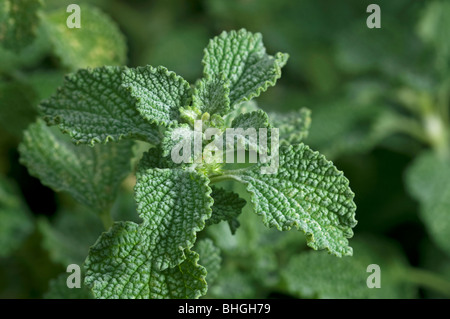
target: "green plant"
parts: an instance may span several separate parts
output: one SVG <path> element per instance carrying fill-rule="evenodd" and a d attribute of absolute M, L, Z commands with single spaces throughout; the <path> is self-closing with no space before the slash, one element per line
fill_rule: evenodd
<path fill-rule="evenodd" d="M 210 41 L 204 52 L 204 76 L 192 86 L 181 77 L 163 67 L 143 67 L 133 68 L 108 66 L 80 70 L 67 76 L 62 87 L 38 107 L 43 118 L 51 127 L 39 120 L 27 129 L 20 147 L 21 162 L 46 185 L 58 191 L 67 191 L 77 200 L 97 212 L 106 230 L 91 247 L 84 265 L 86 284 L 97 298 L 197 298 L 207 292 L 206 278 L 213 280 L 219 270 L 219 251 L 208 238 L 197 239 L 209 225 L 227 221 L 233 233 L 239 226 L 237 219 L 245 203 L 235 192 L 212 184 L 225 185 L 227 181 L 239 182 L 245 186 L 256 214 L 260 215 L 264 224 L 285 231 L 294 227 L 304 232 L 309 246 L 315 249 L 325 249 L 339 257 L 353 254 L 348 242 L 356 225 L 353 195 L 348 181 L 333 164 L 301 142 L 306 135 L 310 122 L 308 110 L 303 109 L 287 115 L 275 114 L 270 117 L 251 100 L 275 84 L 289 56 L 281 53 L 271 56 L 265 52 L 261 35 L 242 30 L 225 32 Z M 183 136 L 187 141 L 195 140 L 198 133 L 202 136 L 205 132 L 195 130 L 195 121 L 202 121 L 204 128 L 216 128 L 215 141 L 227 138 L 227 128 L 279 129 L 280 152 L 272 144 L 277 134 L 269 135 L 270 147 L 261 146 L 261 136 L 257 145 L 243 133 L 237 140 L 247 148 L 247 156 L 269 152 L 272 157 L 279 156 L 279 166 L 275 174 L 260 174 L 267 164 L 259 163 L 224 164 L 206 153 L 189 157 L 187 163 L 175 164 L 170 157 L 175 143 L 172 132 L 183 128 Z M 140 221 L 113 221 L 110 213 L 119 185 L 137 160 L 135 195 Z M 141 157 L 142 151 L 137 151 L 132 140 L 139 140 L 139 148 L 147 150 Z M 73 141 L 69 141 L 61 132 L 68 134 Z"/>

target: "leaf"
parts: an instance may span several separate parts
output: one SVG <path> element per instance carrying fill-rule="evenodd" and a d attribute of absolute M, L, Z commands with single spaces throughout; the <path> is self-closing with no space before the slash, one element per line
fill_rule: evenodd
<path fill-rule="evenodd" d="M 280 145 L 284 145 L 297 144 L 301 142 L 308 136 L 308 132 L 311 124 L 311 111 L 306 108 L 301 108 L 301 109 L 284 113 L 274 112 L 269 112 L 268 115 L 270 119 L 271 127 L 279 129 L 279 133 Z"/>
<path fill-rule="evenodd" d="M 407 262 L 401 251 L 393 244 L 380 238 L 362 238 L 353 240 L 354 256 L 337 259 L 324 252 L 305 252 L 291 258 L 286 266 L 281 272 L 288 291 L 296 297 L 305 298 L 344 299 L 350 298 L 362 299 L 371 298 L 382 299 L 415 298 L 417 292 L 414 286 L 404 283 L 403 275 Z M 371 273 L 367 271 L 367 267 L 372 264 L 379 265 L 381 273 L 380 277 L 381 283 L 380 288 L 369 289 L 366 282 Z"/>
<path fill-rule="evenodd" d="M 275 227 L 279 230 L 289 230 L 294 226 L 306 233 L 308 245 L 316 250 L 326 248 L 336 256 L 352 255 L 352 250 L 348 245 L 348 239 L 353 236 L 352 228 L 356 225 L 355 214 L 356 206 L 353 201 L 354 195 L 349 186 L 348 180 L 344 177 L 342 172 L 338 171 L 332 162 L 326 160 L 324 156 L 312 151 L 309 147 L 303 144 L 280 148 L 279 157 L 279 166 L 276 174 L 261 174 L 262 164 L 258 164 L 248 169 L 239 171 L 235 173 L 231 172 L 229 176 L 245 184 L 247 189 L 251 194 L 252 201 L 256 213 L 262 217 L 264 224 L 268 227 Z"/>
<path fill-rule="evenodd" d="M 15 185 L 11 182 L 0 176 L 0 257 L 5 257 L 18 248 L 23 241 L 29 236 L 33 229 L 33 223 L 32 218 L 19 193 Z"/>
<path fill-rule="evenodd" d="M 149 238 L 153 236 L 151 228 L 130 222 L 116 222 L 109 232 L 102 234 L 98 241 L 91 249 L 85 264 L 86 273 L 85 284 L 92 288 L 95 298 L 197 298 L 206 293 L 206 270 L 197 264 L 198 254 L 187 249 L 183 252 L 185 257 L 181 264 L 161 271 L 155 266 L 153 252 Z"/>
<path fill-rule="evenodd" d="M 155 144 L 159 142 L 158 129 L 142 118 L 134 108 L 132 99 L 121 86 L 121 72 L 125 69 L 118 67 L 101 67 L 101 68 L 81 70 L 67 76 L 62 87 L 49 99 L 41 103 L 40 109 L 49 125 L 58 124 L 61 130 L 68 133 L 76 143 L 105 143 L 111 140 L 117 141 L 123 138 L 136 138 Z"/>
<path fill-rule="evenodd" d="M 99 213 L 109 209 L 116 196 L 118 188 L 122 180 L 127 176 L 131 169 L 130 164 L 132 142 L 126 141 L 104 145 L 98 145 L 94 147 L 86 146 L 75 146 L 63 135 L 45 125 L 41 119 L 25 130 L 23 142 L 19 145 L 20 162 L 27 167 L 31 175 L 39 178 L 43 184 L 52 188 L 56 191 L 65 191 L 69 193 L 79 202 L 95 210 Z"/>
<path fill-rule="evenodd" d="M 229 81 L 224 78 L 217 77 L 213 78 L 205 77 L 199 81 L 194 90 L 193 97 L 193 105 L 199 108 L 203 112 L 201 113 L 207 112 L 211 115 L 216 114 L 223 116 L 230 112 L 230 100 L 229 96 L 230 92 L 229 85 Z"/>
<path fill-rule="evenodd" d="M 232 106 L 239 102 L 257 97 L 269 87 L 275 85 L 277 79 L 281 77 L 281 69 L 286 63 L 288 58 L 288 54 L 278 53 L 274 57 L 267 54 L 263 45 L 261 34 L 257 33 L 253 34 L 243 29 L 236 31 L 224 32 L 212 39 L 206 48 L 203 60 L 204 68 L 204 75 L 213 78 L 222 75 L 230 82 L 230 105 Z"/>
<path fill-rule="evenodd" d="M 21 51 L 25 47 L 29 45 L 35 38 L 37 26 L 39 24 L 38 11 L 41 5 L 40 0 L 4 0 L 0 5 L 0 45 L 7 49 L 17 52 Z"/>
<path fill-rule="evenodd" d="M 238 195 L 231 191 L 227 191 L 221 188 L 215 187 L 213 185 L 211 195 L 214 201 L 212 208 L 212 213 L 211 218 L 206 221 L 207 226 L 211 225 L 216 224 L 222 221 L 227 221 L 230 227 L 232 234 L 234 234 L 239 226 L 239 222 L 236 218 L 242 213 L 242 209 L 245 205 L 246 201 L 240 198 Z"/>
<path fill-rule="evenodd" d="M 222 259 L 220 255 L 220 248 L 216 247 L 211 239 L 206 238 L 201 240 L 197 241 L 195 245 L 195 251 L 197 251 L 199 255 L 199 262 L 207 271 L 207 275 L 206 277 L 207 281 L 209 287 L 214 283 L 218 276 L 221 267 L 221 263 Z"/>
<path fill-rule="evenodd" d="M 92 293 L 86 286 L 82 284 L 80 288 L 68 288 L 67 283 L 67 279 L 70 274 L 68 273 L 62 273 L 57 277 L 49 281 L 49 287 L 48 291 L 43 295 L 44 299 L 93 299 Z"/>
<path fill-rule="evenodd" d="M 26 127 L 34 121 L 37 115 L 37 111 L 35 107 L 36 97 L 31 87 L 21 82 L 13 81 L 15 82 L 0 82 L 0 125 L 1 129 L 17 137 L 21 137 L 22 134 Z"/>
<path fill-rule="evenodd" d="M 233 140 L 231 140 L 232 135 L 228 135 L 228 129 L 224 135 L 224 144 L 226 150 L 235 149 L 242 149 L 263 152 L 267 152 L 270 142 L 269 119 L 267 114 L 262 109 L 248 113 L 244 113 L 239 115 L 232 120 L 231 127 L 235 130 L 231 131 L 234 135 Z M 267 135 L 266 146 L 260 140 L 259 129 L 263 128 L 267 129 Z M 254 134 L 246 134 L 251 132 L 254 128 Z"/>
<path fill-rule="evenodd" d="M 436 154 L 431 152 L 425 152 L 418 156 L 413 163 L 408 169 L 406 175 L 406 183 L 409 193 L 419 201 L 421 205 L 420 210 L 420 216 L 424 223 L 428 232 L 438 246 L 450 255 L 450 243 L 448 239 L 448 235 L 450 231 L 450 166 L 448 160 L 441 158 Z"/>
<path fill-rule="evenodd" d="M 137 173 L 137 180 L 135 188 L 135 197 L 139 214 L 144 221 L 143 225 L 147 230 L 146 240 L 152 253 L 152 261 L 156 268 L 163 270 L 169 267 L 174 267 L 182 262 L 184 258 L 184 250 L 189 249 L 194 245 L 196 238 L 196 233 L 202 230 L 205 226 L 205 221 L 211 217 L 211 208 L 213 201 L 210 196 L 211 190 L 208 185 L 209 181 L 207 177 L 197 173 L 182 169 L 152 168 L 147 169 L 141 166 Z"/>
<path fill-rule="evenodd" d="M 127 89 L 130 95 L 134 98 L 136 108 L 143 117 L 150 122 L 159 125 L 169 126 L 177 123 L 179 119 L 179 108 L 190 105 L 191 95 L 189 83 L 179 76 L 163 67 L 154 68 L 149 65 L 145 67 L 139 67 L 135 69 L 127 69 L 122 73 L 123 87 Z"/>
<path fill-rule="evenodd" d="M 90 246 L 94 244 L 100 234 L 104 229 L 99 217 L 92 213 L 83 209 L 72 211 L 60 211 L 51 222 L 43 218 L 38 221 L 38 228 L 42 236 L 42 245 L 47 251 L 52 261 L 60 264 L 65 267 L 70 264 L 76 264 L 81 265 L 84 261 L 88 253 Z"/>
<path fill-rule="evenodd" d="M 126 63 L 126 44 L 125 39 L 118 27 L 108 16 L 95 7 L 84 3 L 81 7 L 81 28 L 68 28 L 67 23 L 68 15 L 65 10 L 58 9 L 53 12 L 46 15 L 43 21 L 46 32 L 53 46 L 53 52 L 61 61 L 64 66 L 72 70 L 76 70 L 80 68 L 95 67 L 106 65 L 122 65 Z"/>

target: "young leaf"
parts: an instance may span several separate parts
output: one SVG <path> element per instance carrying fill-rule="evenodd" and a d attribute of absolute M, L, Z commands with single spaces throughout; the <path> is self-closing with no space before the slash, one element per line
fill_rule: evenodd
<path fill-rule="evenodd" d="M 286 145 L 297 144 L 301 142 L 308 136 L 308 132 L 311 124 L 311 111 L 306 108 L 301 108 L 301 109 L 284 113 L 274 112 L 269 112 L 268 114 L 270 121 L 272 127 L 279 129 L 279 137 L 281 145 Z"/>
<path fill-rule="evenodd" d="M 352 255 L 352 250 L 347 239 L 353 236 L 352 228 L 356 225 L 355 214 L 356 206 L 353 201 L 354 195 L 349 186 L 349 182 L 335 166 L 322 155 L 317 152 L 313 152 L 309 147 L 303 144 L 293 145 L 294 146 L 280 148 L 279 157 L 279 167 L 276 174 L 261 174 L 261 168 L 263 164 L 257 164 L 249 169 L 231 172 L 230 177 L 244 183 L 251 194 L 256 214 L 262 216 L 264 224 L 269 227 L 275 227 L 279 230 L 288 230 L 295 226 L 306 234 L 309 247 L 316 249 L 326 248 L 337 256 Z"/>
<path fill-rule="evenodd" d="M 211 79 L 210 77 L 205 77 L 199 81 L 194 90 L 193 97 L 193 105 L 199 108 L 203 112 L 201 113 L 207 112 L 212 115 L 212 114 L 225 115 L 229 113 L 230 109 L 230 101 L 229 96 L 230 92 L 229 85 L 229 81 L 222 77 L 216 77 Z"/>
<path fill-rule="evenodd" d="M 149 65 L 145 67 L 139 67 L 135 69 L 127 69 L 122 73 L 123 85 L 135 101 L 136 108 L 143 117 L 150 122 L 155 124 L 168 126 L 176 124 L 179 119 L 179 108 L 190 104 L 191 97 L 190 84 L 181 77 L 163 67 L 154 68 Z"/>
<path fill-rule="evenodd" d="M 424 222 L 427 229 L 431 236 L 441 249 L 450 254 L 450 244 L 448 235 L 450 231 L 450 216 L 449 212 L 450 202 L 450 166 L 447 160 L 442 159 L 436 154 L 432 152 L 426 152 L 418 156 L 407 172 L 406 178 L 407 186 L 411 195 L 418 199 L 421 205 L 420 212 L 420 216 Z"/>
<path fill-rule="evenodd" d="M 94 69 L 83 69 L 66 77 L 64 84 L 51 98 L 41 103 L 40 109 L 49 125 L 59 124 L 60 129 L 68 133 L 76 143 L 105 143 L 111 140 L 117 141 L 123 138 L 137 138 L 155 144 L 159 142 L 158 129 L 142 118 L 133 106 L 134 101 L 121 86 L 121 72 L 125 69 L 120 67 L 102 67 Z"/>
<path fill-rule="evenodd" d="M 195 250 L 199 255 L 199 262 L 207 271 L 207 275 L 206 277 L 208 285 L 209 286 L 215 281 L 219 274 L 222 259 L 220 255 L 220 248 L 216 247 L 211 239 L 206 238 L 202 240 L 197 241 L 195 245 Z"/>
<path fill-rule="evenodd" d="M 126 141 L 93 147 L 85 146 L 75 146 L 60 133 L 45 125 L 41 119 L 30 126 L 24 134 L 23 142 L 19 145 L 20 160 L 29 170 L 30 174 L 39 178 L 41 182 L 57 191 L 67 191 L 77 200 L 83 204 L 100 212 L 109 209 L 115 197 L 121 181 L 131 170 L 130 164 L 132 141 Z"/>
<path fill-rule="evenodd" d="M 122 65 L 126 63 L 126 46 L 124 37 L 115 23 L 106 15 L 98 9 L 88 4 L 82 4 L 81 11 L 80 28 L 68 28 L 67 23 L 68 15 L 65 10 L 59 9 L 45 16 L 43 23 L 49 38 L 53 45 L 53 51 L 61 61 L 63 65 L 72 70 L 76 70 L 80 68 L 97 67 L 104 65 Z"/>
<path fill-rule="evenodd" d="M 227 221 L 231 231 L 233 235 L 239 226 L 239 222 L 236 218 L 242 213 L 242 209 L 245 205 L 247 201 L 241 199 L 236 193 L 212 186 L 212 191 L 211 195 L 214 201 L 212 208 L 212 213 L 211 218 L 206 221 L 207 226 L 211 225 L 216 224 L 222 221 Z"/>
<path fill-rule="evenodd" d="M 8 256 L 11 252 L 15 250 L 31 232 L 33 229 L 33 223 L 29 212 L 16 188 L 12 183 L 0 176 L 0 253 L 0 257 Z"/>
<path fill-rule="evenodd" d="M 234 130 L 233 133 L 235 137 L 232 141 L 230 136 L 228 136 L 227 131 L 224 135 L 224 145 L 226 145 L 226 149 L 239 148 L 254 151 L 268 152 L 267 151 L 270 141 L 269 137 L 266 145 L 262 144 L 259 139 L 259 129 L 263 128 L 267 129 L 267 132 L 270 136 L 269 125 L 269 119 L 267 114 L 262 109 L 248 113 L 244 113 L 239 115 L 232 120 L 231 126 Z M 246 135 L 249 131 L 254 129 L 255 135 Z"/>
<path fill-rule="evenodd" d="M 30 44 L 34 39 L 36 32 L 37 26 L 39 22 L 38 13 L 41 3 L 39 0 L 4 0 L 0 5 L 0 44 L 5 48 L 18 52 L 22 49 Z"/>
<path fill-rule="evenodd" d="M 238 31 L 224 32 L 210 41 L 205 50 L 205 54 L 203 60 L 205 76 L 209 76 L 212 78 L 221 74 L 230 82 L 230 104 L 233 105 L 244 100 L 249 100 L 260 95 L 260 93 L 266 91 L 268 87 L 275 85 L 277 79 L 281 77 L 281 69 L 286 63 L 288 58 L 288 54 L 278 53 L 274 57 L 267 54 L 263 45 L 261 34 L 257 33 L 253 34 L 243 29 Z"/>
<path fill-rule="evenodd" d="M 154 264 L 153 249 L 150 239 L 153 235 L 152 229 L 143 224 L 139 225 L 132 222 L 116 222 L 110 231 L 101 235 L 97 242 L 91 249 L 85 264 L 86 273 L 85 282 L 92 290 L 96 298 L 197 298 L 206 293 L 206 270 L 201 266 L 197 264 L 198 254 L 187 249 L 182 252 L 185 257 L 180 264 L 162 271 Z"/>
<path fill-rule="evenodd" d="M 135 197 L 139 214 L 144 221 L 143 225 L 147 230 L 146 240 L 152 253 L 152 262 L 155 267 L 162 270 L 180 264 L 184 258 L 184 250 L 189 249 L 194 245 L 196 238 L 196 233 L 202 230 L 205 226 L 205 221 L 211 217 L 211 208 L 213 201 L 210 195 L 211 191 L 208 178 L 198 173 L 182 169 L 145 168 L 141 166 L 137 173 L 137 180 L 135 188 Z"/>

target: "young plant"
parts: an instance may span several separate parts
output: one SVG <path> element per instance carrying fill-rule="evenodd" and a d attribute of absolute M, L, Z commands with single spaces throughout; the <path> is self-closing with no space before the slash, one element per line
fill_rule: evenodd
<path fill-rule="evenodd" d="M 288 58 L 288 54 L 267 55 L 260 35 L 242 29 L 238 31 L 224 32 L 210 41 L 204 52 L 204 77 L 192 86 L 181 77 L 163 67 L 148 66 L 135 68 L 106 66 L 92 69 L 82 69 L 67 76 L 63 86 L 49 99 L 41 103 L 40 111 L 48 125 L 57 125 L 62 132 L 69 134 L 76 145 L 65 142 L 59 132 L 46 126 L 41 119 L 29 128 L 20 147 L 21 161 L 45 184 L 55 189 L 70 192 L 75 199 L 97 211 L 108 231 L 102 234 L 91 248 L 84 264 L 85 283 L 97 298 L 197 298 L 207 293 L 206 276 L 213 278 L 219 269 L 219 251 L 208 238 L 197 241 L 197 234 L 210 225 L 227 220 L 233 233 L 239 226 L 237 219 L 245 202 L 237 194 L 213 184 L 229 180 L 242 183 L 250 195 L 253 208 L 265 225 L 283 231 L 295 228 L 304 232 L 309 246 L 314 249 L 326 249 L 337 257 L 353 255 L 347 239 L 353 236 L 352 228 L 356 225 L 354 195 L 346 178 L 330 161 L 301 142 L 306 135 L 310 122 L 308 110 L 303 109 L 286 116 L 277 114 L 271 118 L 254 103 L 247 103 L 275 84 Z M 141 223 L 129 221 L 113 221 L 110 212 L 119 184 L 130 171 L 133 154 L 131 140 L 139 140 L 152 144 L 137 165 L 135 196 Z M 235 151 L 245 147 L 248 156 L 255 152 L 260 158 L 256 163 L 247 162 L 230 165 L 224 162 L 220 149 L 207 153 L 207 128 L 214 128 L 214 142 L 223 141 Z M 270 158 L 278 161 L 277 169 L 268 173 L 269 162 L 261 160 L 270 153 Z M 260 133 L 255 141 L 243 131 L 252 128 Z M 229 128 L 238 129 L 237 142 L 229 138 Z M 175 164 L 173 154 L 181 156 L 184 160 Z M 262 135 L 260 128 L 271 132 L 268 137 Z M 201 123 L 203 128 L 198 131 L 196 123 Z M 276 146 L 278 132 L 281 146 Z"/>

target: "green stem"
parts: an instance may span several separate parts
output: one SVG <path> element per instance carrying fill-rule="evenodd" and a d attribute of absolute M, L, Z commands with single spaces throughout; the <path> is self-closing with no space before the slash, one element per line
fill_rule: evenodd
<path fill-rule="evenodd" d="M 114 221 L 109 210 L 105 210 L 100 213 L 100 218 L 102 221 L 103 225 L 105 229 L 105 230 L 109 230 L 112 226 L 114 222 Z"/>
<path fill-rule="evenodd" d="M 404 277 L 406 281 L 407 281 L 440 293 L 445 296 L 450 297 L 450 282 L 444 278 L 438 275 L 427 270 L 416 268 L 409 268 L 405 270 Z"/>

